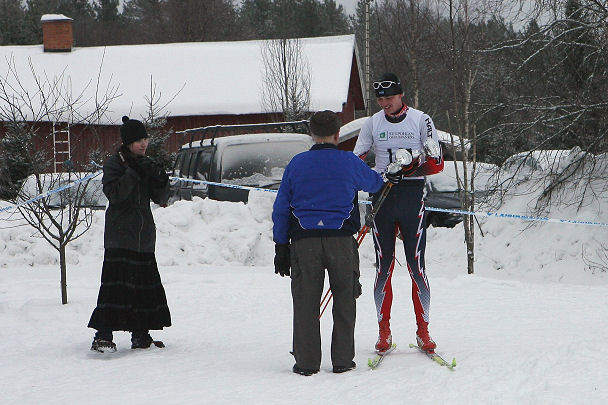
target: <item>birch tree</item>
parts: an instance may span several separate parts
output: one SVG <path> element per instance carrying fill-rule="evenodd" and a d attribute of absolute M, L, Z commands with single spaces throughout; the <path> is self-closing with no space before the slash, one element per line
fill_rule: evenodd
<path fill-rule="evenodd" d="M 311 76 L 309 64 L 305 57 L 300 39 L 278 39 L 264 41 L 262 46 L 263 74 L 262 101 L 265 111 L 282 115 L 284 120 L 288 121 L 306 119 L 311 110 L 310 91 Z"/>

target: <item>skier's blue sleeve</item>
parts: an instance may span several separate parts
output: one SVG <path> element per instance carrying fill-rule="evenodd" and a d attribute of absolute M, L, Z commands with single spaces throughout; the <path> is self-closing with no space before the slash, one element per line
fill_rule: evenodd
<path fill-rule="evenodd" d="M 275 243 L 284 244 L 289 243 L 289 235 L 288 237 L 289 224 L 291 213 L 291 204 L 292 194 L 290 176 L 290 165 L 288 165 L 285 170 L 273 207 L 272 217 L 273 223 L 273 239 Z"/>

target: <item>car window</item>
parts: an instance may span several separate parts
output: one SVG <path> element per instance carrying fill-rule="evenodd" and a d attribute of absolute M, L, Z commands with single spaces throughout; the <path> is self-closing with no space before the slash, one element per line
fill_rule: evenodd
<path fill-rule="evenodd" d="M 198 150 L 193 150 L 189 155 L 189 164 L 188 169 L 183 172 L 185 173 L 187 178 L 195 178 L 197 170 L 198 163 L 198 159 L 201 153 L 201 149 L 196 149 Z"/>
<path fill-rule="evenodd" d="M 257 143 L 228 145 L 225 149 L 222 157 L 221 168 L 221 180 L 228 183 L 255 186 L 263 186 L 273 184 L 280 182 L 286 166 L 293 157 L 298 153 L 305 151 L 309 149 L 309 145 L 303 142 L 277 142 L 270 145 L 265 142 L 263 143 Z"/>
<path fill-rule="evenodd" d="M 192 163 L 193 159 L 196 155 L 196 151 L 189 150 L 188 153 L 185 154 L 184 159 L 181 170 L 182 177 L 188 178 L 192 178 L 191 172 L 190 171 L 190 167 Z"/>
<path fill-rule="evenodd" d="M 173 175 L 177 177 L 181 177 L 181 169 L 184 159 L 184 153 L 178 153 L 174 167 Z"/>
<path fill-rule="evenodd" d="M 199 153 L 197 159 L 196 170 L 194 174 L 194 178 L 198 180 L 209 180 L 209 175 L 213 153 L 213 150 L 210 148 L 201 150 Z"/>

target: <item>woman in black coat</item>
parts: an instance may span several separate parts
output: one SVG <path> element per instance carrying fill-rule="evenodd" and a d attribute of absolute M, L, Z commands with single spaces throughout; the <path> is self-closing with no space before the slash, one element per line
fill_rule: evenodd
<path fill-rule="evenodd" d="M 99 352 L 116 351 L 112 331 L 131 331 L 132 348 L 149 348 L 153 343 L 159 347 L 164 347 L 162 342 L 153 340 L 149 334 L 150 329 L 158 330 L 171 325 L 170 313 L 158 270 L 155 255 L 156 228 L 150 207 L 150 200 L 160 205 L 166 205 L 169 194 L 168 175 L 149 158 L 145 156 L 148 140 L 146 129 L 140 121 L 130 119 L 125 116 L 120 131 L 123 144 L 116 154 L 107 159 L 103 168 L 103 191 L 109 201 L 105 216 L 104 246 L 105 250 L 101 281 L 97 304 L 89 322 L 88 326 L 97 330 L 91 349 Z"/>

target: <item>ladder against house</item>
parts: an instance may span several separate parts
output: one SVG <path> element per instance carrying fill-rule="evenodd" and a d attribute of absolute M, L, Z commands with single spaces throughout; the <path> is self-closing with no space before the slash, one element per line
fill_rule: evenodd
<path fill-rule="evenodd" d="M 68 123 L 61 123 L 53 122 L 52 128 L 53 140 L 54 171 L 55 173 L 63 171 L 64 167 L 62 166 L 66 161 L 71 160 L 70 128 Z"/>

